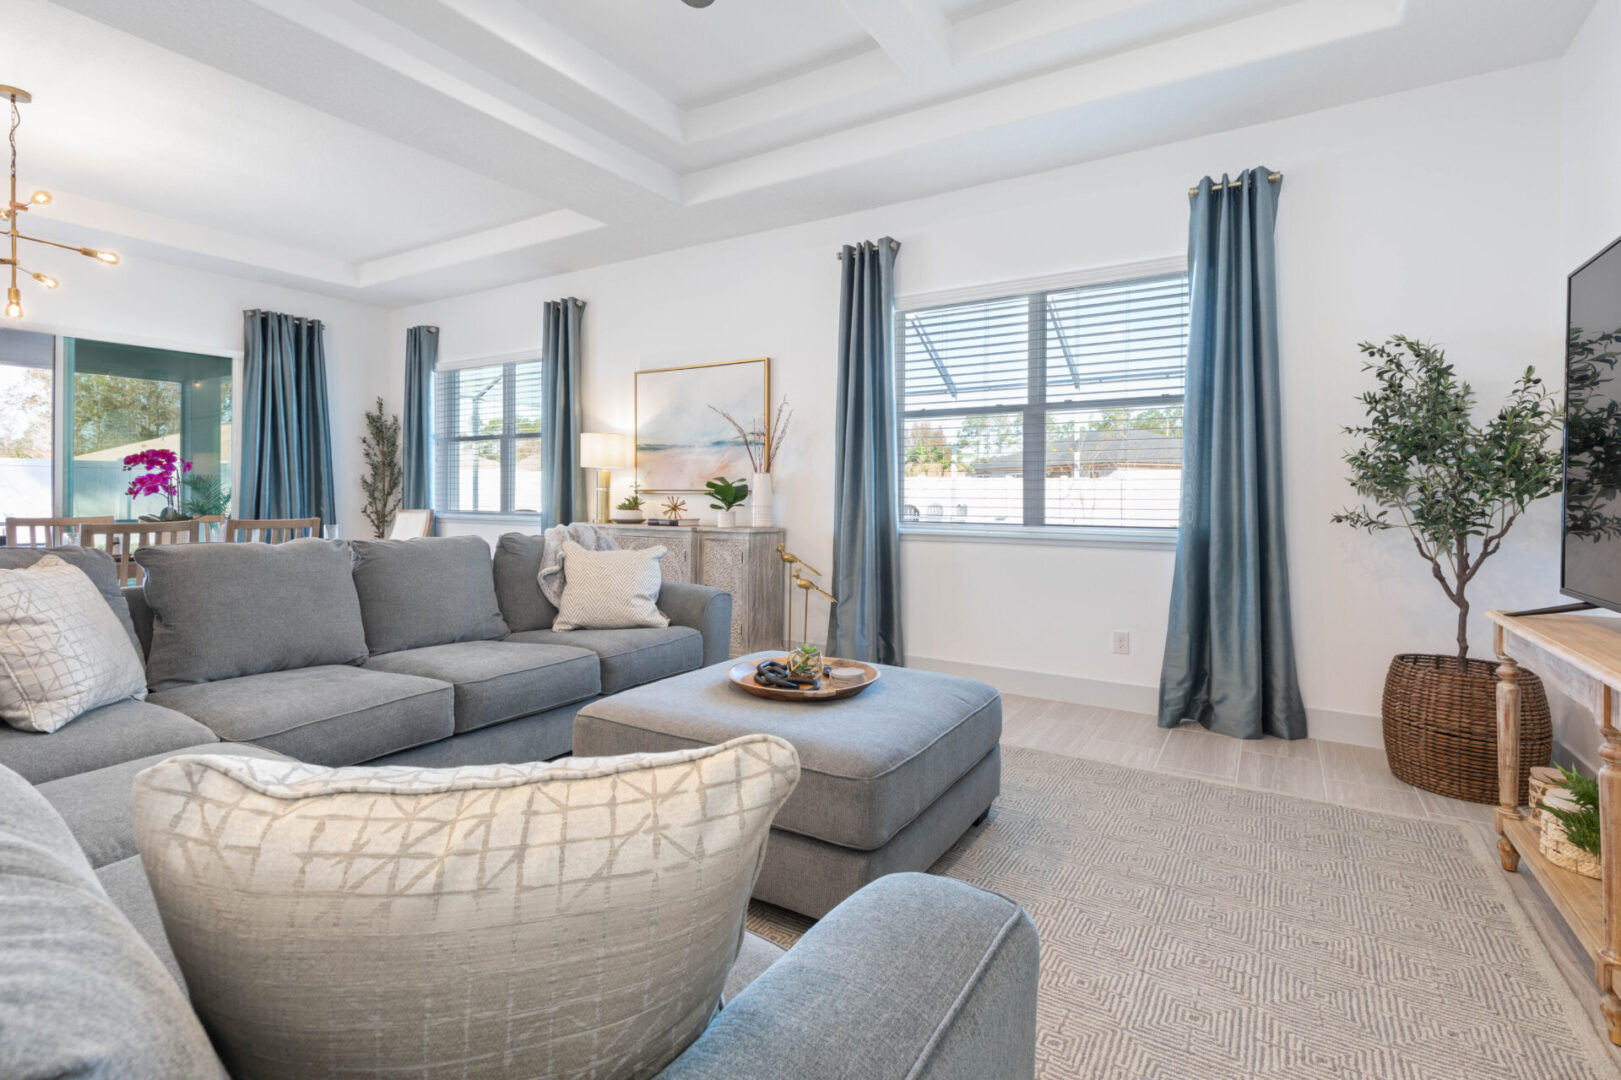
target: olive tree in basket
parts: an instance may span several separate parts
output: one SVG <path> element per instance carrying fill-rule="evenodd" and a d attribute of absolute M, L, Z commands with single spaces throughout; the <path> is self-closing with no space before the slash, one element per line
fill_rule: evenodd
<path fill-rule="evenodd" d="M 1560 455 L 1549 443 L 1561 420 L 1558 404 L 1530 366 L 1514 384 L 1504 404 L 1483 423 L 1475 417 L 1475 395 L 1436 346 L 1398 335 L 1381 344 L 1360 344 L 1377 386 L 1361 396 L 1367 421 L 1344 430 L 1362 443 L 1346 454 L 1352 486 L 1365 502 L 1334 515 L 1333 521 L 1369 531 L 1404 530 L 1458 614 L 1455 656 L 1397 655 L 1387 677 L 1383 707 L 1386 749 L 1393 771 L 1404 780 L 1441 793 L 1482 802 L 1496 802 L 1494 668 L 1490 662 L 1468 658 L 1469 588 L 1485 561 L 1498 552 L 1511 527 L 1532 502 L 1561 490 Z M 1545 695 L 1535 675 L 1523 671 L 1522 773 L 1546 761 L 1551 739 Z"/>

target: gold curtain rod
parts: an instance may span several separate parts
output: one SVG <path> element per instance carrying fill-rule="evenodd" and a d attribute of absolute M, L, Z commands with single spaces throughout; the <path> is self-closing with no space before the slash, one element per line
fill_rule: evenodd
<path fill-rule="evenodd" d="M 1212 182 L 1212 191 L 1220 190 L 1224 188 L 1230 189 L 1243 186 L 1244 180 L 1233 180 L 1224 184 L 1217 182 Z M 1267 181 L 1275 183 L 1281 181 L 1283 173 L 1279 172 L 1268 173 Z M 1188 195 L 1192 197 L 1198 195 L 1199 187 L 1196 185 L 1188 189 Z"/>
<path fill-rule="evenodd" d="M 890 247 L 892 251 L 898 251 L 899 243 L 892 240 L 890 243 Z M 836 260 L 842 260 L 842 249 L 836 253 Z"/>

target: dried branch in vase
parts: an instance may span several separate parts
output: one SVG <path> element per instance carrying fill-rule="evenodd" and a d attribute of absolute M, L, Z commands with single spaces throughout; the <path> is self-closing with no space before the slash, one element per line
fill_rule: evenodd
<path fill-rule="evenodd" d="M 772 472 L 782 444 L 788 432 L 793 414 L 785 397 L 780 401 L 768 427 L 766 417 L 757 418 L 752 427 L 747 428 L 729 413 L 713 405 L 708 406 L 729 423 L 737 433 L 740 442 L 749 458 L 751 469 L 754 473 Z"/>

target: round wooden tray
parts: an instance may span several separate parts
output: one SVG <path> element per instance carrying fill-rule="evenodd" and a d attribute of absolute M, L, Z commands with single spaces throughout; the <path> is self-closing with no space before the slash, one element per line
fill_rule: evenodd
<path fill-rule="evenodd" d="M 749 693 L 772 700 L 797 702 L 830 700 L 848 697 L 861 692 L 880 678 L 880 671 L 872 665 L 858 661 L 824 657 L 824 666 L 848 666 L 862 669 L 866 676 L 860 681 L 838 682 L 824 676 L 820 690 L 791 690 L 758 684 L 754 679 L 758 661 L 736 663 L 727 671 L 730 681 Z"/>

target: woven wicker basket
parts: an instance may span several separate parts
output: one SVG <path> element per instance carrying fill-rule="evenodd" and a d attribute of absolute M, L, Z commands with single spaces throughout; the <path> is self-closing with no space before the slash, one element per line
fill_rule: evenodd
<path fill-rule="evenodd" d="M 1496 664 L 1471 658 L 1461 671 L 1455 657 L 1423 654 L 1401 654 L 1394 657 L 1385 682 L 1382 705 L 1384 743 L 1390 768 L 1398 778 L 1426 790 L 1467 801 L 1491 804 L 1498 802 L 1496 693 Z M 1536 675 L 1522 667 L 1519 672 L 1521 701 L 1518 803 L 1527 802 L 1529 769 L 1548 763 L 1552 743 L 1550 710 L 1542 684 Z"/>
<path fill-rule="evenodd" d="M 1527 817 L 1532 826 L 1540 829 L 1542 816 L 1540 806 L 1545 800 L 1550 790 L 1559 789 L 1562 785 L 1562 775 L 1557 767 L 1550 766 L 1537 766 L 1530 769 L 1528 797 L 1525 804 L 1528 808 Z"/>
<path fill-rule="evenodd" d="M 1602 877 L 1602 865 L 1599 857 L 1568 841 L 1563 823 L 1554 814 L 1540 814 L 1541 824 L 1540 846 L 1543 853 L 1552 863 L 1591 878 L 1598 879 Z M 1550 805 L 1575 809 L 1577 804 L 1566 795 L 1551 791 L 1545 800 Z"/>

